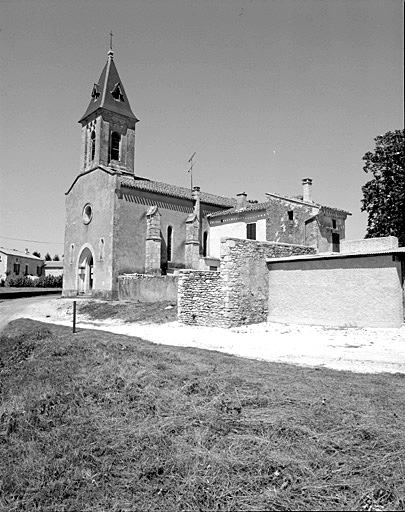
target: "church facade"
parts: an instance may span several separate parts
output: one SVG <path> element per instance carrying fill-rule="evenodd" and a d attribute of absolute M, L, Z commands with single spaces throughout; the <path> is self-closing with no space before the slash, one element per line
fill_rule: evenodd
<path fill-rule="evenodd" d="M 248 201 L 244 192 L 235 198 L 224 197 L 202 191 L 196 186 L 192 190 L 140 177 L 135 174 L 135 130 L 138 120 L 132 110 L 114 61 L 114 54 L 110 48 L 107 61 L 98 81 L 92 88 L 90 102 L 79 122 L 82 127 L 80 170 L 66 194 L 66 204 L 63 295 L 69 297 L 84 295 L 117 300 L 119 288 L 118 275 L 130 273 L 164 275 L 182 269 L 217 270 L 219 263 L 220 237 L 235 236 L 241 238 L 313 246 L 319 251 L 339 251 L 339 240 L 344 237 L 347 212 L 333 208 L 327 208 L 313 202 L 310 196 L 311 179 L 304 179 L 303 196 L 294 199 L 267 193 L 266 202 Z"/>
<path fill-rule="evenodd" d="M 82 127 L 82 142 L 80 172 L 66 193 L 66 205 L 63 296 L 85 295 L 113 299 L 118 298 L 118 275 L 125 273 L 144 273 L 160 275 L 182 268 L 196 268 L 207 253 L 209 228 L 207 214 L 233 207 L 236 200 L 201 192 L 198 186 L 192 190 L 135 176 L 135 128 L 138 120 L 132 111 L 126 93 L 114 62 L 114 55 L 110 49 L 107 62 L 98 81 L 93 87 L 88 108 L 80 120 Z"/>

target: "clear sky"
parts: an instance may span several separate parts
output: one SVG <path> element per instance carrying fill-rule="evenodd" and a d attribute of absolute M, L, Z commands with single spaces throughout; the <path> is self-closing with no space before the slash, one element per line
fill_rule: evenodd
<path fill-rule="evenodd" d="M 137 117 L 136 175 L 185 187 L 190 185 L 187 160 L 195 151 L 194 183 L 205 191 L 231 197 L 245 190 L 249 199 L 265 200 L 265 191 L 294 196 L 302 193 L 301 178 L 312 177 L 314 201 L 353 212 L 347 223 L 347 238 L 364 238 L 367 216 L 360 212 L 363 185 L 369 178 L 363 171 L 362 155 L 373 148 L 375 136 L 403 127 L 403 0 L 75 0 L 9 0 L 0 2 L 1 73 L 0 92 L 1 119 L 0 246 L 62 255 L 64 231 L 64 196 L 79 170 L 81 129 L 78 123 L 88 104 L 93 83 L 97 81 L 107 58 L 110 29 L 114 34 L 113 42 L 116 64 L 134 112 Z M 35 240 L 39 242 L 14 241 L 2 237 Z"/>

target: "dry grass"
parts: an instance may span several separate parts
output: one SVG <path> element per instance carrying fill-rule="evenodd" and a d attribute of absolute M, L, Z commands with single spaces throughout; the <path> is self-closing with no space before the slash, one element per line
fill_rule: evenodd
<path fill-rule="evenodd" d="M 86 300 L 84 301 L 78 301 L 78 312 L 92 320 L 117 319 L 130 323 L 139 322 L 145 322 L 158 324 L 165 323 L 177 320 L 177 305 L 171 302 L 165 301 L 151 303 L 139 302 L 104 301 Z"/>
<path fill-rule="evenodd" d="M 155 345 L 142 340 L 99 331 L 81 331 L 74 336 L 68 328 L 19 319 L 11 323 L 0 339 L 1 374 L 0 445 L 0 510 L 78 511 L 315 510 L 404 510 L 405 413 L 404 409 L 405 375 L 365 375 L 247 360 L 216 352 Z"/>

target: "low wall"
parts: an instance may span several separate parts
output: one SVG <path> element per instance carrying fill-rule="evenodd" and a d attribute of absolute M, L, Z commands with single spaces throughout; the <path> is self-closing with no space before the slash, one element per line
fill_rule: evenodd
<path fill-rule="evenodd" d="M 400 259 L 390 254 L 377 255 L 365 254 L 354 257 L 325 256 L 302 258 L 289 261 L 268 261 L 269 275 L 269 302 L 268 321 L 273 322 L 335 326 L 370 327 L 402 327 L 404 318 L 403 301 L 403 278 Z"/>
<path fill-rule="evenodd" d="M 268 308 L 268 271 L 265 258 L 307 254 L 315 254 L 315 249 L 310 247 L 232 238 L 221 239 L 221 256 L 219 272 L 207 272 L 188 270 L 182 270 L 179 274 L 179 286 L 178 301 L 179 321 L 191 325 L 212 325 L 227 327 L 266 321 Z"/>
<path fill-rule="evenodd" d="M 145 302 L 168 301 L 176 303 L 177 299 L 178 276 L 174 275 L 156 276 L 144 274 L 125 274 L 118 277 L 119 295 L 119 300 L 129 300 Z"/>

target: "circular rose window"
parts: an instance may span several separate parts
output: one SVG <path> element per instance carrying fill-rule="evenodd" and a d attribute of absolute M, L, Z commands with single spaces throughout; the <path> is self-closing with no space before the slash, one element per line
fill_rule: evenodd
<path fill-rule="evenodd" d="M 84 224 L 89 224 L 92 219 L 93 212 L 90 204 L 86 204 L 83 209 L 83 211 L 82 215 Z"/>

